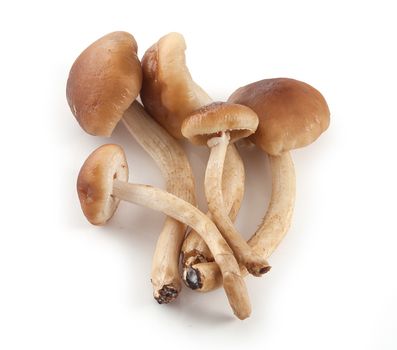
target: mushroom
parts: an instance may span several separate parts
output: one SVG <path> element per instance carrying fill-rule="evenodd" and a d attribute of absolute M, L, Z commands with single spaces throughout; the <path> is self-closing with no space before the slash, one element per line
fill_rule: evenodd
<path fill-rule="evenodd" d="M 222 177 L 226 152 L 228 145 L 238 140 L 248 136 L 254 133 L 258 125 L 258 118 L 255 112 L 248 107 L 238 104 L 216 102 L 199 109 L 184 120 L 182 127 L 182 134 L 194 144 L 199 145 L 208 145 L 210 149 L 210 154 L 205 175 L 205 192 L 209 209 L 213 216 L 214 221 L 234 252 L 239 262 L 246 267 L 248 271 L 255 276 L 259 276 L 267 272 L 270 268 L 266 260 L 261 257 L 252 250 L 244 239 L 235 228 L 227 213 L 222 193 Z"/>
<path fill-rule="evenodd" d="M 295 174 L 294 167 L 289 151 L 293 149 L 306 146 L 313 142 L 328 128 L 330 120 L 330 114 L 328 106 L 321 93 L 306 83 L 291 79 L 283 78 L 261 80 L 240 88 L 230 96 L 229 101 L 235 103 L 240 103 L 253 109 L 259 117 L 259 125 L 255 134 L 250 137 L 257 146 L 268 154 L 272 175 L 272 192 L 268 209 L 261 225 L 247 243 L 266 260 L 273 253 L 284 237 L 290 227 L 295 199 Z M 221 283 L 218 267 L 213 263 L 200 263 L 194 265 L 184 272 L 185 279 L 190 279 L 197 284 L 196 290 L 204 292 L 217 288 Z M 246 274 L 243 270 L 241 274 Z"/>
<path fill-rule="evenodd" d="M 251 309 L 247 291 L 244 281 L 240 274 L 239 267 L 232 252 L 213 222 L 194 206 L 174 195 L 160 189 L 145 185 L 128 183 L 128 167 L 124 151 L 119 145 L 107 144 L 96 149 L 86 160 L 79 173 L 77 183 L 77 190 L 82 209 L 89 222 L 96 225 L 104 224 L 112 217 L 121 199 L 155 210 L 160 211 L 169 216 L 192 227 L 200 233 L 210 249 L 222 273 L 223 283 L 229 302 L 236 316 L 241 319 L 245 319 L 250 315 Z"/>
<path fill-rule="evenodd" d="M 113 32 L 97 40 L 82 52 L 72 66 L 67 83 L 67 99 L 72 112 L 83 129 L 93 135 L 110 136 L 120 119 L 131 134 L 157 164 L 166 180 L 166 190 L 191 203 L 195 204 L 194 179 L 186 154 L 175 139 L 168 134 L 158 123 L 151 118 L 139 103 L 135 100 L 140 92 L 142 80 L 142 69 L 137 54 L 137 45 L 133 36 L 125 32 Z M 154 297 L 160 303 L 167 303 L 175 299 L 181 289 L 181 283 L 179 269 L 179 261 L 180 251 L 186 230 L 186 226 L 172 218 L 167 218 L 165 222 L 157 243 L 153 259 L 151 276 Z"/>
<path fill-rule="evenodd" d="M 147 111 L 166 129 L 177 138 L 182 138 L 181 129 L 182 124 L 186 117 L 194 111 L 212 102 L 212 100 L 201 87 L 194 82 L 187 66 L 185 56 L 186 44 L 182 35 L 178 33 L 170 33 L 162 37 L 161 39 L 146 51 L 142 59 L 143 81 L 141 93 L 142 101 Z M 233 144 L 228 147 L 222 182 L 225 205 L 230 218 L 234 221 L 239 210 L 244 192 L 244 166 L 237 150 Z M 208 248 L 196 231 L 192 230 L 187 236 L 182 247 L 183 265 L 188 266 L 199 261 L 214 261 Z M 211 218 L 210 211 L 206 214 Z"/>
<path fill-rule="evenodd" d="M 164 36 L 156 43 L 146 51 L 142 59 L 143 81 L 141 95 L 142 101 L 146 109 L 170 134 L 179 139 L 183 138 L 181 131 L 181 126 L 186 117 L 193 111 L 212 102 L 212 100 L 199 85 L 194 82 L 186 65 L 185 55 L 186 45 L 184 38 L 181 34 L 172 32 Z"/>

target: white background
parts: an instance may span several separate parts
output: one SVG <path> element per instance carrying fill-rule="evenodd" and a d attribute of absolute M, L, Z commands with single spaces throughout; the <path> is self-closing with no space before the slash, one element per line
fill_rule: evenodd
<path fill-rule="evenodd" d="M 210 1 L 70 1 L 61 2 L 27 1 L 2 2 L 0 6 L 1 186 L 0 263 L 0 349 L 132 349 L 138 346 L 162 349 L 260 348 L 269 349 L 397 349 L 396 215 L 397 88 L 396 15 L 392 1 Z M 261 279 L 247 278 L 253 306 L 252 317 L 242 322 L 233 318 L 222 289 L 203 295 L 184 289 L 178 301 L 171 305 L 157 305 L 153 299 L 149 277 L 153 249 L 163 221 L 163 215 L 124 203 L 108 226 L 101 228 L 90 226 L 81 213 L 75 189 L 76 176 L 82 163 L 93 149 L 110 140 L 88 136 L 78 127 L 66 103 L 65 86 L 69 68 L 80 51 L 97 38 L 113 30 L 125 30 L 133 33 L 138 42 L 140 55 L 161 36 L 171 31 L 183 32 L 188 46 L 187 59 L 193 77 L 214 99 L 224 100 L 239 86 L 259 79 L 284 76 L 303 80 L 318 88 L 327 99 L 332 114 L 330 128 L 314 145 L 293 153 L 297 176 L 297 200 L 292 228 L 283 243 L 271 258 L 272 271 Z M 247 191 L 237 226 L 248 238 L 256 228 L 265 210 L 270 189 L 269 172 L 265 156 L 258 152 L 243 151 L 247 174 Z M 165 187 L 160 174 L 153 162 L 129 136 L 122 127 L 118 127 L 110 141 L 122 144 L 126 148 L 134 181 Z M 197 179 L 197 188 L 203 209 L 202 179 L 208 150 L 188 147 Z"/>

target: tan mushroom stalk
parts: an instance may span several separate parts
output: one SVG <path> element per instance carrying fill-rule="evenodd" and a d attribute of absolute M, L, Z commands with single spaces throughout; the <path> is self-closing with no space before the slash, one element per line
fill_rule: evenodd
<path fill-rule="evenodd" d="M 109 144 L 96 149 L 87 159 L 80 170 L 77 182 L 77 189 L 82 209 L 88 220 L 94 224 L 104 224 L 112 217 L 121 199 L 159 211 L 194 228 L 200 233 L 210 249 L 221 271 L 224 287 L 230 304 L 236 316 L 241 319 L 247 318 L 251 312 L 250 302 L 244 281 L 240 274 L 239 267 L 232 252 L 213 222 L 194 206 L 174 195 L 159 189 L 145 185 L 128 183 L 128 167 L 124 152 L 120 146 Z"/>
<path fill-rule="evenodd" d="M 166 180 L 166 190 L 191 203 L 195 204 L 194 181 L 189 163 L 184 151 L 173 137 L 146 113 L 142 106 L 135 100 L 140 92 L 142 81 L 142 69 L 137 54 L 137 44 L 132 35 L 124 32 L 113 32 L 99 39 L 82 52 L 71 68 L 67 84 L 67 100 L 74 115 L 83 129 L 91 135 L 110 136 L 120 119 L 135 139 L 156 162 Z M 167 218 L 159 237 L 154 254 L 151 277 L 155 299 L 160 303 L 166 303 L 175 299 L 181 288 L 179 265 L 180 248 L 186 231 L 186 226 L 172 218 Z"/>
<path fill-rule="evenodd" d="M 228 216 L 222 194 L 222 177 L 226 152 L 228 145 L 238 140 L 248 136 L 254 133 L 258 125 L 258 118 L 255 112 L 243 105 L 228 103 L 222 103 L 218 102 L 206 106 L 196 111 L 185 120 L 181 129 L 184 136 L 190 140 L 193 144 L 200 145 L 208 145 L 210 149 L 210 156 L 207 165 L 205 176 L 205 192 L 209 209 L 212 214 L 216 224 L 233 250 L 239 262 L 247 268 L 248 272 L 256 276 L 259 276 L 267 272 L 270 268 L 266 260 L 262 258 L 252 250 L 244 239 L 238 232 Z"/>
<path fill-rule="evenodd" d="M 321 93 L 308 84 L 296 80 L 283 78 L 261 80 L 243 87 L 237 90 L 230 96 L 229 101 L 235 103 L 240 103 L 253 109 L 259 117 L 259 125 L 255 134 L 250 137 L 255 144 L 269 155 L 269 160 L 272 172 L 272 194 L 267 212 L 260 226 L 248 243 L 256 252 L 266 259 L 273 253 L 284 237 L 290 227 L 295 197 L 295 174 L 294 167 L 289 151 L 293 149 L 306 146 L 313 142 L 328 128 L 330 120 L 330 114 L 328 106 Z M 196 290 L 206 292 L 220 286 L 218 267 L 213 263 L 193 265 L 185 274 L 199 285 Z"/>
<path fill-rule="evenodd" d="M 245 172 L 243 163 L 239 154 L 235 146 L 233 145 L 229 145 L 226 154 L 222 179 L 222 188 L 223 198 L 226 210 L 229 214 L 229 218 L 233 223 L 236 218 L 240 208 L 244 193 Z M 196 231 L 192 230 L 187 236 L 184 241 L 182 248 L 183 255 L 182 259 L 184 271 L 188 271 L 186 268 L 191 266 L 200 262 L 207 262 L 214 261 L 210 251 L 202 238 Z M 194 283 L 184 277 L 183 280 L 190 283 L 190 288 L 194 289 L 195 287 Z M 206 215 L 212 220 L 212 215 L 209 210 Z"/>
<path fill-rule="evenodd" d="M 146 109 L 169 133 L 177 138 L 182 138 L 181 129 L 182 124 L 186 117 L 199 108 L 209 104 L 212 100 L 201 87 L 194 82 L 187 66 L 185 56 L 186 44 L 182 35 L 178 33 L 169 33 L 147 50 L 142 59 L 143 79 L 141 98 Z M 226 209 L 232 221 L 236 218 L 244 193 L 244 167 L 241 159 L 234 145 L 230 145 L 228 149 L 223 176 L 223 192 Z M 194 230 L 189 233 L 182 246 L 183 260 L 183 266 L 189 266 L 200 261 L 213 261 L 210 251 L 199 235 Z M 211 213 L 206 214 L 211 218 Z"/>

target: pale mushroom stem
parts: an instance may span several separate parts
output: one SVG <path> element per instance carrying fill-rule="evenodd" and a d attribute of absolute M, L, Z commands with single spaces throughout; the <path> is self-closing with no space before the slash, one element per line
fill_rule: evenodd
<path fill-rule="evenodd" d="M 219 229 L 234 252 L 239 262 L 246 267 L 249 272 L 255 276 L 260 276 L 268 271 L 270 267 L 267 261 L 254 252 L 244 239 L 235 228 L 226 211 L 222 193 L 222 179 L 225 157 L 230 137 L 228 132 L 222 132 L 220 136 L 213 137 L 207 143 L 211 150 L 209 159 L 205 175 L 205 192 L 209 208 Z"/>
<path fill-rule="evenodd" d="M 153 159 L 159 167 L 166 182 L 166 190 L 190 203 L 195 204 L 195 197 L 194 180 L 191 168 L 188 160 L 184 151 L 177 141 L 162 127 L 152 118 L 147 113 L 139 102 L 135 101 L 124 114 L 122 119 L 123 123 L 135 139 Z M 181 289 L 181 281 L 179 269 L 179 257 L 186 230 L 186 226 L 173 218 L 167 217 L 157 242 L 152 263 L 151 281 L 152 281 L 154 298 L 160 303 L 168 303 L 174 300 L 178 295 Z"/>
<path fill-rule="evenodd" d="M 231 250 L 213 222 L 205 215 L 195 207 L 174 195 L 159 189 L 150 186 L 138 184 L 133 184 L 115 179 L 113 183 L 113 195 L 119 199 L 131 202 L 155 210 L 160 211 L 169 216 L 195 229 L 203 238 L 213 254 L 215 261 L 219 266 L 222 277 L 223 285 L 230 304 L 236 316 L 240 319 L 245 319 L 251 314 L 251 308 L 247 290 L 243 279 L 240 274 L 240 270 L 237 262 Z"/>
<path fill-rule="evenodd" d="M 294 166 L 290 152 L 286 152 L 280 156 L 269 156 L 269 160 L 272 173 L 272 192 L 269 206 L 261 225 L 255 233 L 249 240 L 248 243 L 258 254 L 267 259 L 275 250 L 281 242 L 290 228 L 291 224 L 294 207 L 296 191 L 296 180 Z"/>
<path fill-rule="evenodd" d="M 295 198 L 296 184 L 294 166 L 289 152 L 286 152 L 280 156 L 268 156 L 272 174 L 272 190 L 270 202 L 266 213 L 261 224 L 248 243 L 256 252 L 266 259 L 272 254 L 281 242 L 290 228 L 294 206 Z M 195 290 L 202 292 L 207 292 L 215 289 L 221 286 L 222 280 L 220 272 L 216 263 L 210 262 L 208 263 L 201 263 L 194 265 L 184 273 L 185 278 L 196 282 L 199 287 Z M 245 276 L 248 272 L 243 268 L 240 273 Z M 188 280 L 186 284 L 190 285 Z"/>
<path fill-rule="evenodd" d="M 245 172 L 243 163 L 238 151 L 234 144 L 230 144 L 227 150 L 222 180 L 222 190 L 224 203 L 230 219 L 234 222 L 239 211 L 244 194 L 244 190 Z M 183 267 L 185 268 L 201 262 L 210 262 L 214 260 L 207 246 L 198 233 L 192 230 L 185 239 L 182 247 L 183 259 Z M 206 215 L 212 220 L 212 215 L 209 210 Z M 194 285 L 188 286 L 194 290 Z M 183 281 L 187 281 L 185 277 Z"/>

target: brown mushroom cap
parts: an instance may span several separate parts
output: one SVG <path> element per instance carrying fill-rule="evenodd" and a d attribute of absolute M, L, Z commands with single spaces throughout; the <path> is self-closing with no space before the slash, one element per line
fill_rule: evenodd
<path fill-rule="evenodd" d="M 117 178 L 122 181 L 128 181 L 128 167 L 125 155 L 123 150 L 120 146 L 113 144 L 106 144 L 96 149 L 87 159 L 83 165 L 79 173 L 77 183 L 77 190 L 82 210 L 89 222 L 95 225 L 100 225 L 106 223 L 113 215 L 119 203 L 119 199 L 112 196 L 113 186 L 113 180 Z"/>
<path fill-rule="evenodd" d="M 67 99 L 72 112 L 81 126 L 87 133 L 100 136 L 110 136 L 126 110 L 136 98 L 140 92 L 142 81 L 142 70 L 137 54 L 137 43 L 131 34 L 124 32 L 114 32 L 104 36 L 96 41 L 83 51 L 74 63 L 70 71 L 67 83 Z"/>
<path fill-rule="evenodd" d="M 311 86 L 303 82 L 286 78 L 277 78 L 275 79 L 265 79 L 242 87 L 235 91 L 229 98 L 228 102 L 239 103 L 245 105 L 253 109 L 257 114 L 259 118 L 259 125 L 255 134 L 251 136 L 253 142 L 269 154 L 274 155 L 279 155 L 283 152 L 306 146 L 313 142 L 328 128 L 330 120 L 330 112 L 327 104 L 321 93 Z"/>
<path fill-rule="evenodd" d="M 212 102 L 208 95 L 194 82 L 186 65 L 185 54 L 186 46 L 185 41 L 182 35 L 178 33 L 169 33 L 147 50 L 142 59 L 143 79 L 141 98 L 146 110 L 172 135 L 177 138 L 182 138 L 181 130 L 181 126 L 185 118 L 191 113 L 202 106 Z"/>
<path fill-rule="evenodd" d="M 184 120 L 182 127 L 182 134 L 194 144 L 199 145 L 206 145 L 208 140 L 222 132 L 229 132 L 230 138 L 230 143 L 253 134 L 257 128 L 258 124 L 258 118 L 255 112 L 246 106 L 236 104 L 220 102 L 214 102 L 197 110 Z"/>

